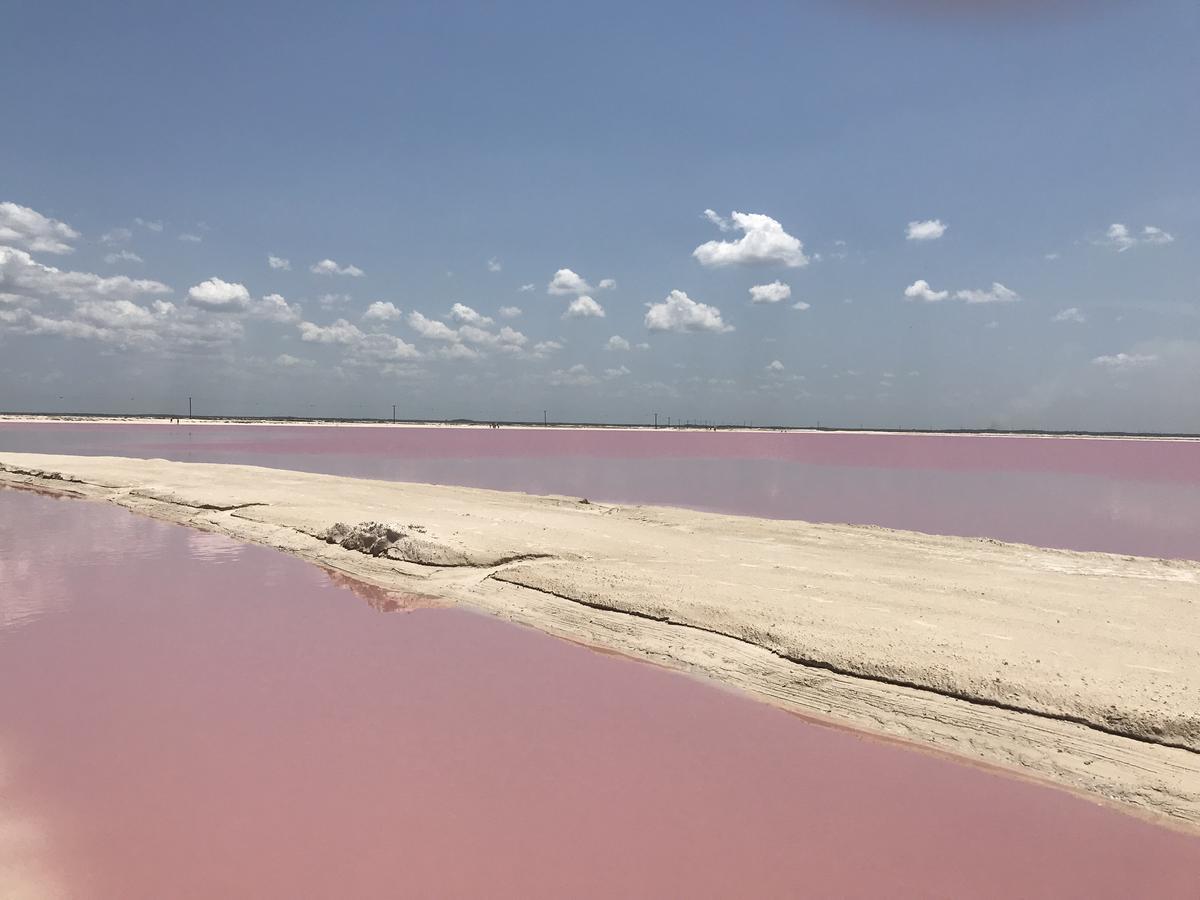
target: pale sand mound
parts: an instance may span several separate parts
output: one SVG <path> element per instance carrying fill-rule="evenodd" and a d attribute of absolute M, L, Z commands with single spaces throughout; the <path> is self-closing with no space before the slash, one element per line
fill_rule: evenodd
<path fill-rule="evenodd" d="M 380 583 L 466 602 L 555 633 L 651 657 L 756 691 L 793 708 L 822 712 L 1047 776 L 1200 822 L 1200 564 L 1062 551 L 864 527 L 817 525 L 644 507 L 619 507 L 483 490 L 373 481 L 244 467 L 105 458 L 0 453 L 8 481 L 31 481 L 113 500 L 135 509 L 280 547 Z M 54 473 L 76 484 L 21 473 Z M 350 523 L 326 543 L 334 523 Z"/>

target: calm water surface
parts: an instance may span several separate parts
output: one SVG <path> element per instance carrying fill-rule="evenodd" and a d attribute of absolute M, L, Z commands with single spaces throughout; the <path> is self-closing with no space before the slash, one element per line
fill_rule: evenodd
<path fill-rule="evenodd" d="M 609 502 L 666 504 L 720 512 L 814 521 L 871 524 L 943 534 L 989 537 L 1053 547 L 1200 560 L 1200 442 L 941 435 L 738 433 L 451 428 L 45 423 L 0 423 L 0 450 L 154 457 L 188 461 L 241 463 L 332 474 L 581 496 Z"/>
<path fill-rule="evenodd" d="M 1073 796 L 816 724 L 687 678 L 458 610 L 405 608 L 405 598 L 351 586 L 314 567 L 273 551 L 135 516 L 114 507 L 0 489 L 0 897 L 161 898 L 830 896 L 851 897 L 1195 898 L 1200 839 L 1164 829 Z"/>

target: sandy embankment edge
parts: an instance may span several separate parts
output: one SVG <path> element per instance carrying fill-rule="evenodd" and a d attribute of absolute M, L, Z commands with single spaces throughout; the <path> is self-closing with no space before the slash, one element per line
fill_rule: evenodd
<path fill-rule="evenodd" d="M 115 503 L 137 512 L 271 546 L 383 588 L 460 603 L 571 640 L 635 656 L 742 689 L 792 711 L 951 753 L 1197 827 L 1200 817 L 1200 564 L 1052 550 L 875 528 L 773 521 L 661 508 L 583 504 L 575 499 L 308 474 L 243 466 L 0 452 L 0 483 Z M 315 538 L 333 522 L 393 522 L 409 535 L 388 557 L 373 558 Z"/>
<path fill-rule="evenodd" d="M 323 419 L 217 416 L 198 418 L 146 415 L 26 414 L 0 413 L 0 424 L 138 424 L 177 427 L 229 426 L 234 425 L 288 427 L 484 430 L 492 429 L 492 424 L 483 420 L 451 420 Z M 1006 438 L 1028 439 L 1185 442 L 1200 442 L 1200 435 L 1138 434 L 1087 432 L 1047 432 L 1027 431 L 921 430 L 787 426 L 750 426 L 720 425 L 715 432 L 754 434 L 775 433 L 798 434 L 843 434 L 921 437 Z M 557 422 L 544 423 L 502 423 L 503 430 L 527 431 L 575 431 L 685 433 L 706 433 L 710 429 L 697 425 L 608 424 Z"/>

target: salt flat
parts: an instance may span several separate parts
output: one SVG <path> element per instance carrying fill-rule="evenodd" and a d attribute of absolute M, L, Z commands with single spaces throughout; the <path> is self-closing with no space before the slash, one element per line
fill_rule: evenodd
<path fill-rule="evenodd" d="M 744 689 L 788 708 L 922 743 L 1197 824 L 1200 815 L 1200 563 L 1083 553 L 874 528 L 756 519 L 665 508 L 602 505 L 566 498 L 348 478 L 251 467 L 112 458 L 0 453 L 0 481 L 115 502 L 134 510 L 282 549 L 377 584 L 473 606 L 550 633 L 647 658 Z M 321 539 L 334 522 L 392 524 L 399 538 L 378 558 Z"/>

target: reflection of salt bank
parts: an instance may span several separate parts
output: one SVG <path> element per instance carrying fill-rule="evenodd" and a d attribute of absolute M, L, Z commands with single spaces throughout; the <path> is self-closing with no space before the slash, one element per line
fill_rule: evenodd
<path fill-rule="evenodd" d="M 452 605 L 439 599 L 416 594 L 390 590 L 358 580 L 334 569 L 323 569 L 331 584 L 340 588 L 346 588 L 363 600 L 372 608 L 381 612 L 410 612 L 418 609 L 431 608 L 443 608 Z"/>
<path fill-rule="evenodd" d="M 201 560 L 235 560 L 241 555 L 245 545 L 218 533 L 199 531 L 190 531 L 187 537 L 187 545 L 191 555 Z"/>
<path fill-rule="evenodd" d="M 21 813 L 11 799 L 10 786 L 13 780 L 13 761 L 10 754 L 0 746 L 0 810 L 0 898 L 7 900 L 55 900 L 66 895 L 52 874 L 49 860 L 50 838 L 43 824 Z"/>

